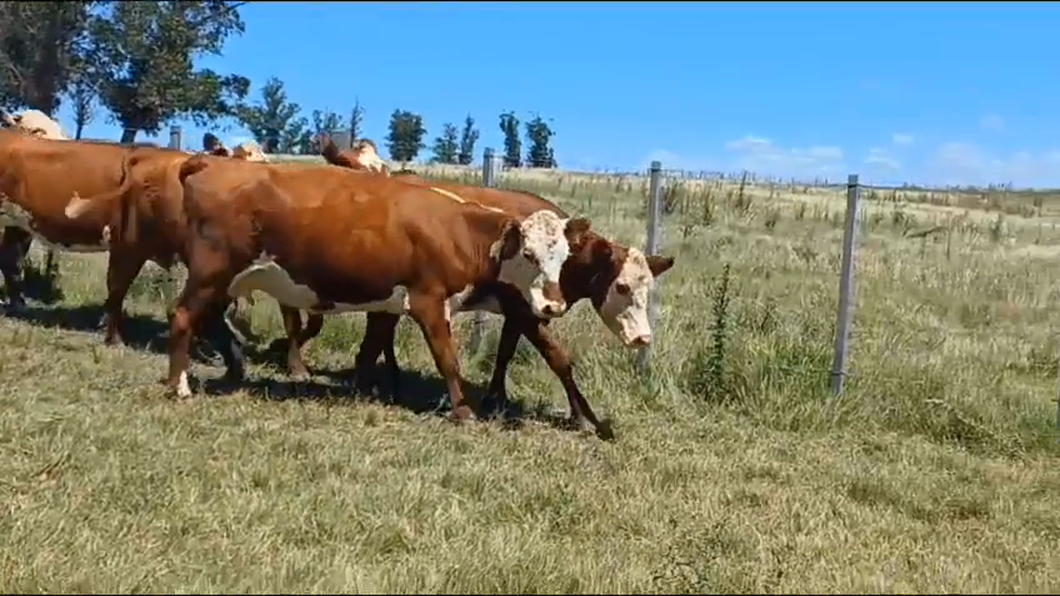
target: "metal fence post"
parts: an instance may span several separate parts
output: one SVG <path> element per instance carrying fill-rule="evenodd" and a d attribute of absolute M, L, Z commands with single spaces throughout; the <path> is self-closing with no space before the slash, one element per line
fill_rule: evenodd
<path fill-rule="evenodd" d="M 847 206 L 844 236 L 843 240 L 834 354 L 831 375 L 831 388 L 835 396 L 842 394 L 845 377 L 847 373 L 846 365 L 851 316 L 854 304 L 854 262 L 857 227 L 857 214 L 860 191 L 857 173 L 848 176 L 847 191 Z"/>
<path fill-rule="evenodd" d="M 486 317 L 485 312 L 477 310 L 474 313 L 474 318 L 470 342 L 470 349 L 472 354 L 477 354 L 483 337 Z M 484 149 L 482 168 L 482 185 L 485 187 L 493 187 L 495 183 L 494 176 L 494 150 L 488 147 Z"/>
<path fill-rule="evenodd" d="M 648 214 L 646 255 L 654 255 L 658 253 L 660 242 L 660 228 L 662 211 L 661 207 L 662 197 L 662 166 L 660 161 L 652 161 L 650 165 L 650 179 L 648 203 Z M 658 301 L 655 289 L 648 295 L 648 311 L 649 323 L 654 333 L 658 318 Z M 651 350 L 651 344 L 639 349 L 637 356 L 637 366 L 643 373 L 650 367 Z"/>
<path fill-rule="evenodd" d="M 170 133 L 169 148 L 180 150 L 182 147 L 182 128 L 178 125 L 174 125 L 170 127 Z"/>

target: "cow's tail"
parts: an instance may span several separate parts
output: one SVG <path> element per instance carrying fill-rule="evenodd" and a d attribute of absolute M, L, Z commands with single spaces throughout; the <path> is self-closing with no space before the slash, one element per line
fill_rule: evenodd
<path fill-rule="evenodd" d="M 64 210 L 65 215 L 70 219 L 93 219 L 104 225 L 113 223 L 111 219 L 116 205 L 120 210 L 121 224 L 121 233 L 124 241 L 133 242 L 136 236 L 135 223 L 135 202 L 133 198 L 132 188 L 133 182 L 131 171 L 137 160 L 136 155 L 126 155 L 122 162 L 122 170 L 118 187 L 113 190 L 88 198 L 82 198 L 76 195 L 70 200 Z M 129 214 L 130 208 L 134 213 Z"/>

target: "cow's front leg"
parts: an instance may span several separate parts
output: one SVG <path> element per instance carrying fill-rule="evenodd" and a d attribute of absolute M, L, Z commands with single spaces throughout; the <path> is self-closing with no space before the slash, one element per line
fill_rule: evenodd
<path fill-rule="evenodd" d="M 281 304 L 280 308 L 287 338 L 287 363 L 289 376 L 293 381 L 302 382 L 309 379 L 309 374 L 304 362 L 301 351 L 302 345 L 302 328 L 301 311 L 296 308 L 287 307 Z"/>
<path fill-rule="evenodd" d="M 516 351 L 521 332 L 519 324 L 515 317 L 505 316 L 498 345 L 494 368 L 486 397 L 482 406 L 483 412 L 492 415 L 505 409 L 508 401 L 506 386 L 506 377 L 509 364 Z"/>
<path fill-rule="evenodd" d="M 428 343 L 437 368 L 446 382 L 453 409 L 451 417 L 454 421 L 470 420 L 475 418 L 473 411 L 466 403 L 461 385 L 459 365 L 452 339 L 450 325 L 445 313 L 444 305 L 446 298 L 443 292 L 435 295 L 414 293 L 409 295 L 409 307 L 411 315 L 419 325 Z"/>

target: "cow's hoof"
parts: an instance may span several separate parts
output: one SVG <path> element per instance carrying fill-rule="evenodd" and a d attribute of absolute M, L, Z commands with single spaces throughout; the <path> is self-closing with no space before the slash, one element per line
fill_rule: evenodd
<path fill-rule="evenodd" d="M 476 420 L 475 414 L 473 412 L 467 405 L 461 405 L 450 413 L 449 419 L 455 423 L 470 422 Z"/>
<path fill-rule="evenodd" d="M 612 421 L 608 418 L 600 419 L 596 429 L 596 433 L 599 438 L 604 441 L 613 441 L 615 437 L 612 425 Z"/>
<path fill-rule="evenodd" d="M 504 417 L 507 409 L 507 400 L 506 396 L 490 396 L 482 400 L 479 410 L 486 419 L 491 419 Z"/>
<path fill-rule="evenodd" d="M 23 301 L 12 301 L 4 305 L 5 312 L 12 314 L 17 314 L 26 311 L 26 303 Z"/>

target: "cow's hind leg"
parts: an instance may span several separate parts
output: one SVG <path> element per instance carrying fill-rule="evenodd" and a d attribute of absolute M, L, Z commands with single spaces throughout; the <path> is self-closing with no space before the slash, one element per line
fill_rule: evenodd
<path fill-rule="evenodd" d="M 225 380 L 232 382 L 237 382 L 243 380 L 245 376 L 245 360 L 242 343 L 224 318 L 229 305 L 229 300 L 222 299 L 211 302 L 204 320 L 209 332 L 209 337 L 215 348 L 221 355 L 226 367 Z"/>
<path fill-rule="evenodd" d="M 21 228 L 13 227 L 5 227 L 3 237 L 0 241 L 0 273 L 3 277 L 8 296 L 7 310 L 12 311 L 18 311 L 25 307 L 21 266 L 24 257 L 27 253 L 33 237 Z"/>
<path fill-rule="evenodd" d="M 145 258 L 138 254 L 124 251 L 112 249 L 109 254 L 107 276 L 108 295 L 105 304 L 106 327 L 104 343 L 108 345 L 123 345 L 121 327 L 124 323 L 123 302 L 133 281 L 139 273 L 146 262 Z"/>
<path fill-rule="evenodd" d="M 450 325 L 445 312 L 444 306 L 446 298 L 444 294 L 429 295 L 416 292 L 409 295 L 409 306 L 410 314 L 419 325 L 428 343 L 437 368 L 446 382 L 453 409 L 452 418 L 457 421 L 473 419 L 474 415 L 471 408 L 466 404 L 461 386 L 459 365 L 452 339 Z"/>
<path fill-rule="evenodd" d="M 396 398 L 400 391 L 400 369 L 397 364 L 394 349 L 396 327 L 400 320 L 400 315 L 383 312 L 373 312 L 368 314 L 365 334 L 355 359 L 355 373 L 358 392 L 369 393 L 374 386 L 379 385 L 374 366 L 381 352 L 391 377 L 391 397 Z"/>

